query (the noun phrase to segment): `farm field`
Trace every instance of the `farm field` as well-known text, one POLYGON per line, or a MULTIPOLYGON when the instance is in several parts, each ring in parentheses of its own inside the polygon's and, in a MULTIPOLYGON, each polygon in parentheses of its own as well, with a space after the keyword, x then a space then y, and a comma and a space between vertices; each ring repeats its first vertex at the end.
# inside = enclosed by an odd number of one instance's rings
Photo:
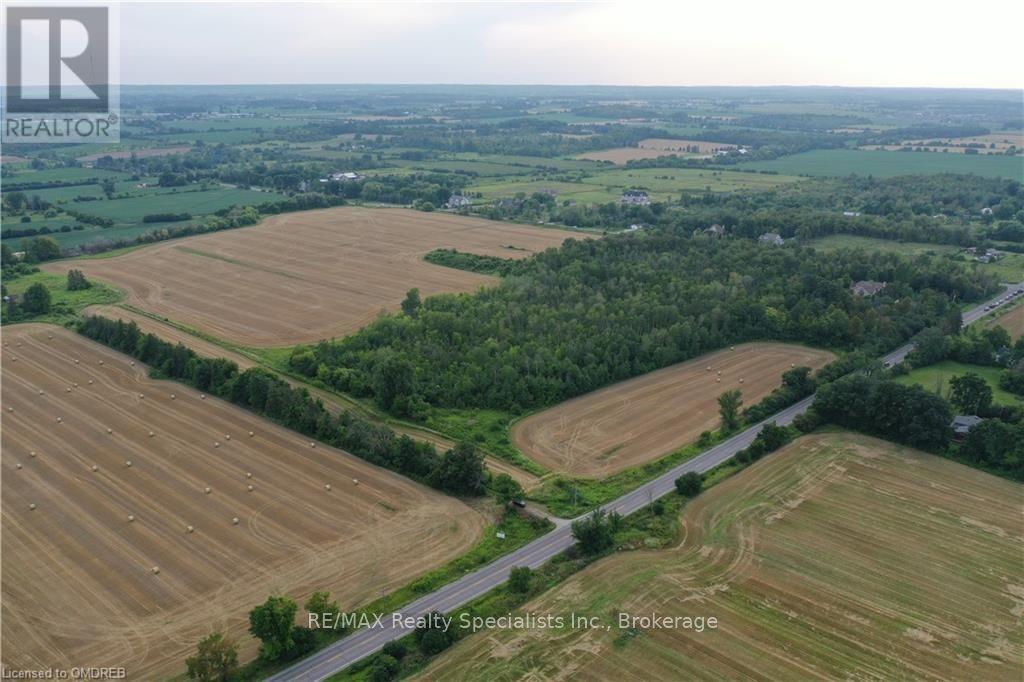
POLYGON ((1020 618, 1024 597, 1019 561, 1024 548, 1020 485, 940 458, 860 435, 832 433, 804 437, 700 495, 683 509, 681 541, 671 550, 620 553, 593 565, 525 605, 521 613, 594 616, 611 629, 493 629, 463 639, 424 670, 418 679, 502 680, 537 679, 653 680, 658 679, 949 679, 1020 680, 1024 672, 1024 638, 1020 618), (718 618, 718 629, 699 632, 681 627, 620 629, 617 614, 718 618))
MULTIPOLYGON (((144 216, 151 214, 188 212, 194 216, 210 214, 233 205, 243 206, 283 200, 284 196, 273 192, 237 189, 232 187, 217 187, 205 190, 191 189, 177 192, 159 191, 143 196, 102 201, 80 202, 73 203, 71 207, 83 213, 111 219, 118 225, 141 223, 144 216)), ((167 225, 166 223, 149 223, 144 226, 151 229, 167 225)))
POLYGON ((114 159, 126 159, 134 156, 137 158, 146 158, 182 154, 186 153, 192 148, 189 146, 178 146, 176 147, 166 147, 146 148, 116 151, 108 151, 86 155, 77 158, 78 161, 85 163, 93 162, 100 158, 109 156, 114 159))
POLYGON ((2 636, 5 664, 16 669, 119 664, 127 667, 130 679, 175 677, 183 672, 183 659, 199 638, 217 629, 241 641, 243 661, 255 655, 255 641, 247 635, 247 609, 275 592, 303 599, 316 589, 331 590, 346 610, 369 602, 467 550, 478 538, 487 521, 464 504, 328 446, 311 447, 308 440, 229 404, 174 383, 150 380, 144 367, 131 365, 128 358, 58 327, 32 324, 9 327, 4 334, 3 369, 4 436, 2 526, 4 539, 2 636))
POLYGON ((961 363, 953 361, 945 361, 932 365, 912 370, 909 374, 895 377, 897 382, 907 385, 919 385, 925 389, 936 393, 944 397, 948 398, 950 392, 949 381, 956 376, 960 376, 969 372, 977 374, 983 378, 992 390, 994 403, 1024 407, 1024 399, 1004 390, 999 387, 999 379, 1002 369, 997 367, 991 367, 961 363))
POLYGON ((112 258, 76 260, 43 267, 47 269, 79 267, 89 277, 113 282, 127 291, 129 304, 243 346, 285 346, 348 334, 372 321, 382 309, 396 310, 409 288, 418 287, 423 297, 444 292, 469 291, 498 281, 494 278, 426 263, 421 256, 438 247, 509 258, 522 258, 580 235, 574 232, 527 227, 440 213, 427 213, 401 209, 370 209, 343 207, 274 216, 253 227, 162 243, 112 258))
POLYGON ((834 358, 831 352, 788 344, 752 343, 718 351, 601 389, 524 418, 511 427, 511 440, 527 457, 552 470, 579 477, 598 478, 651 461, 697 439, 701 432, 717 428, 720 420, 717 399, 725 390, 740 389, 743 394, 744 406, 754 405, 782 384, 781 375, 793 365, 820 368, 834 358))
POLYGON ((986 325, 990 327, 998 325, 1006 329, 1014 340, 1016 340, 1024 336, 1024 301, 1014 306, 1007 311, 998 316, 992 318, 986 325))
POLYGON ((999 177, 1020 180, 1024 175, 1024 158, 1011 156, 982 156, 935 152, 910 152, 847 150, 814 150, 767 161, 744 162, 740 166, 750 169, 776 171, 780 173, 816 176, 834 176, 839 177, 854 174, 886 178, 908 174, 952 173, 974 174, 986 177, 999 177))
POLYGON ((669 156, 699 158, 701 155, 683 152, 658 149, 633 147, 620 147, 606 150, 588 152, 578 155, 577 159, 612 163, 618 165, 624 165, 631 160, 654 159, 669 156))

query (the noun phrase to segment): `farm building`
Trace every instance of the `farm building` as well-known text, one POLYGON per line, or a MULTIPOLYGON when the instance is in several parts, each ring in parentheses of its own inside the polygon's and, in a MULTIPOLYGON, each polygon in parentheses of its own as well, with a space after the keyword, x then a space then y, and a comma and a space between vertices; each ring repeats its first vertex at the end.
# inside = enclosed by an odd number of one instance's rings
POLYGON ((726 236, 726 228, 722 225, 718 224, 714 224, 709 227, 703 230, 704 235, 717 239, 726 236))
POLYGON ((780 246, 784 244, 783 238, 778 233, 769 232, 761 235, 758 239, 759 243, 780 246))
POLYGON ((882 291, 887 286, 887 282, 881 282, 866 280, 855 282, 851 287, 851 292, 857 296, 866 297, 873 296, 882 291))
POLYGON ((364 179, 364 176, 355 172, 336 172, 329 175, 328 177, 319 179, 321 183, 326 183, 331 181, 338 182, 355 182, 364 179))
POLYGON ((984 420, 976 415, 956 415, 950 425, 954 431, 954 437, 959 440, 966 436, 969 431, 975 426, 984 420))
POLYGON ((468 206, 472 203, 469 198, 460 194, 453 194, 446 203, 446 208, 456 208, 468 206))
POLYGON ((646 191, 639 190, 627 190, 622 193, 619 203, 635 205, 650 205, 650 199, 646 191))

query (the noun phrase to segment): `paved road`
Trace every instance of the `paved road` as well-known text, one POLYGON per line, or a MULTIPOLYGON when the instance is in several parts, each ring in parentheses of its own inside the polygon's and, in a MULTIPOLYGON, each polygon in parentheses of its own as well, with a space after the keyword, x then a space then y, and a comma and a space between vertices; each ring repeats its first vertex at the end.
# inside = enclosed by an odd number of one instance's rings
MULTIPOLYGON (((447 613, 486 593, 506 581, 511 568, 521 566, 538 567, 574 544, 570 524, 562 523, 548 534, 513 552, 406 606, 401 612, 402 617, 423 616, 433 611, 447 613)), ((626 515, 636 511, 674 490, 674 480, 688 471, 703 473, 725 462, 751 443, 765 424, 773 422, 782 425, 789 425, 796 416, 806 411, 813 401, 811 396, 727 440, 604 506, 606 510, 626 515)), ((360 630, 300 662, 271 678, 275 682, 288 680, 319 681, 372 654, 388 642, 412 632, 413 628, 394 623, 389 615, 381 626, 360 630)), ((985 306, 1003 297, 1014 285, 992 300, 963 314, 963 321, 965 326, 985 315, 985 306)), ((912 344, 907 344, 883 357, 883 361, 893 363, 901 361, 912 348, 912 344)))

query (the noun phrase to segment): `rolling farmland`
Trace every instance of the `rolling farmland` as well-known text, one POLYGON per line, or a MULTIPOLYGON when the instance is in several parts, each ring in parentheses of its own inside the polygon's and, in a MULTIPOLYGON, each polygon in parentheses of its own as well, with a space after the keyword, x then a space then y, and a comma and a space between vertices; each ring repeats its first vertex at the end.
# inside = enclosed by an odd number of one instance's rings
POLYGON ((468 291, 498 281, 493 278, 425 263, 421 256, 438 247, 509 258, 522 258, 580 235, 574 232, 526 227, 439 213, 425 213, 399 209, 343 208, 278 215, 256 226, 160 244, 112 258, 65 262, 45 269, 81 268, 88 276, 112 282, 129 292, 128 303, 241 345, 261 347, 291 345, 351 333, 374 319, 382 309, 395 310, 410 288, 419 287, 423 296, 445 292, 468 291))
POLYGON ((1018 156, 986 156, 933 152, 910 152, 831 149, 809 151, 768 161, 756 161, 740 164, 745 168, 814 176, 844 176, 852 174, 869 175, 879 178, 886 178, 908 174, 951 173, 975 174, 986 177, 1000 177, 1019 180, 1024 176, 1024 159, 1018 156))
POLYGON ((335 449, 320 445, 235 407, 175 383, 152 380, 124 356, 55 326, 31 324, 12 327, 4 334, 3 375, 4 432, 2 525, 4 542, 2 636, 5 663, 13 669, 124 664, 131 678, 169 678, 182 672, 184 655, 208 632, 220 629, 241 640, 243 660, 255 654, 255 642, 246 635, 246 611, 271 593, 287 593, 301 599, 316 589, 332 590, 344 608, 352 608, 391 591, 428 569, 460 554, 473 545, 487 521, 464 504, 335 449), (416 553, 403 551, 415 542, 416 553))
POLYGON ((648 462, 696 439, 702 431, 715 429, 719 423, 717 398, 723 392, 734 389, 742 390, 745 406, 753 405, 781 384, 781 375, 793 365, 819 368, 835 357, 826 351, 785 344, 755 343, 715 352, 592 392, 530 416, 514 424, 510 434, 513 442, 527 457, 552 470, 582 477, 601 477, 648 462))
POLYGON ((1024 593, 1020 571, 1024 537, 1019 485, 946 460, 864 436, 834 433, 805 437, 696 498, 683 512, 681 542, 671 550, 620 554, 599 562, 523 607, 536 615, 573 613, 598 618, 611 629, 492 629, 460 642, 421 674, 420 679, 928 679, 1020 680, 1024 672, 1024 635, 1021 628, 1024 593), (718 629, 617 628, 618 614, 716 617, 718 629))

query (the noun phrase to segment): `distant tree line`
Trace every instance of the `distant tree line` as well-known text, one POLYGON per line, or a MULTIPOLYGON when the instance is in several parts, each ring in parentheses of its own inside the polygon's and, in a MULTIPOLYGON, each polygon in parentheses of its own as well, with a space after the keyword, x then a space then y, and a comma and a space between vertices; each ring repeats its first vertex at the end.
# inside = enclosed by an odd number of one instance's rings
POLYGON ((431 443, 417 442, 404 435, 398 436, 388 428, 372 424, 346 411, 333 415, 304 388, 296 388, 260 367, 240 371, 236 363, 220 358, 202 358, 182 344, 171 344, 152 334, 144 334, 134 322, 115 321, 99 316, 89 316, 78 324, 78 333, 132 356, 149 365, 159 374, 220 397, 293 430, 349 452, 372 463, 400 473, 454 495, 482 495, 486 478, 482 457, 471 444, 460 444, 440 457, 431 443))

